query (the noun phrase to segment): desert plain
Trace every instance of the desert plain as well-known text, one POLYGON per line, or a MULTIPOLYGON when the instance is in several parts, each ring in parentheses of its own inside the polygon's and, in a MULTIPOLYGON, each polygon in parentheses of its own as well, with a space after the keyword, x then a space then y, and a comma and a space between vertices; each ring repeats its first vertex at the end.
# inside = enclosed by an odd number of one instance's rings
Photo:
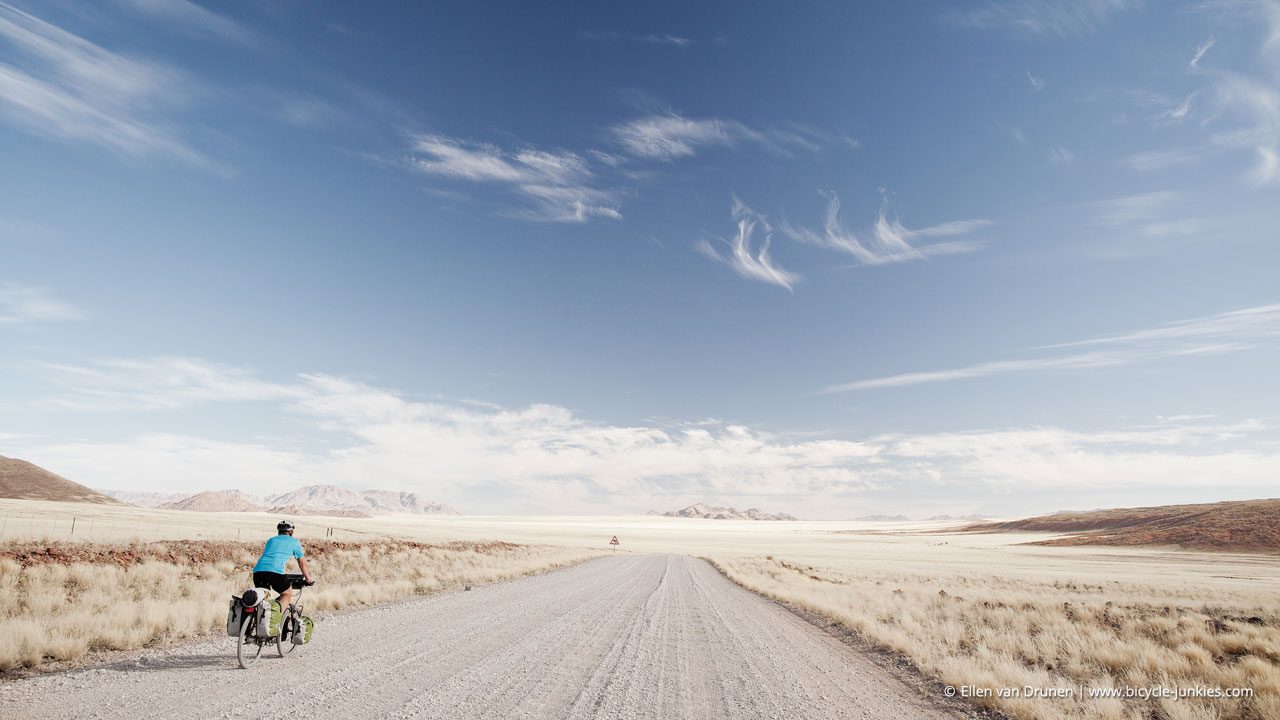
MULTIPOLYGON (((960 523, 712 520, 639 516, 428 516, 361 518, 298 518, 298 537, 305 543, 334 545, 313 566, 319 579, 348 589, 329 588, 320 609, 332 611, 460 590, 462 585, 519 578, 600 557, 686 556, 709 564, 739 586, 773 601, 844 644, 848 653, 877 661, 890 675, 914 678, 917 695, 940 708, 1021 718, 1280 718, 1280 561, 1275 554, 1202 552, 1169 547, 1050 546, 1027 544, 1055 537, 1052 533, 959 532, 960 523), (388 596, 367 592, 378 578, 361 576, 372 554, 401 566, 447 564, 450 572, 401 582, 388 596)), ((176 593, 199 577, 210 599, 241 586, 254 545, 271 535, 276 517, 261 513, 206 513, 4 499, 0 504, 1 539, 5 548, 168 546, 170 553, 211 545, 239 548, 214 568, 152 561, 111 571, 124 594, 131 574, 169 572, 176 593)), ((177 638, 139 631, 135 647, 168 647, 215 634, 225 609, 209 599, 196 631, 177 638)), ((11 627, 23 603, 14 598, 38 569, 9 560, 0 572, 11 627)), ((77 592, 74 569, 45 577, 50 594, 77 592)), ((0 634, 0 649, 14 637, 0 634)))

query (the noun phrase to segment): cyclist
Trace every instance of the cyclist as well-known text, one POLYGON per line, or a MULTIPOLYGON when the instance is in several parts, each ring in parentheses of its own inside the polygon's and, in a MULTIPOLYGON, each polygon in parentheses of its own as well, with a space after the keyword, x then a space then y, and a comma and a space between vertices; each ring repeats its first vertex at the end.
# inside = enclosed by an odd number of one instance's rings
POLYGON ((292 588, 289 578, 283 573, 290 558, 295 558, 307 584, 311 584, 311 578, 301 543, 293 537, 295 526, 287 520, 281 520, 277 526, 278 535, 269 539, 266 543, 261 556, 253 568, 252 575, 254 586, 269 588, 281 594, 278 599, 281 609, 289 606, 292 595, 292 588))

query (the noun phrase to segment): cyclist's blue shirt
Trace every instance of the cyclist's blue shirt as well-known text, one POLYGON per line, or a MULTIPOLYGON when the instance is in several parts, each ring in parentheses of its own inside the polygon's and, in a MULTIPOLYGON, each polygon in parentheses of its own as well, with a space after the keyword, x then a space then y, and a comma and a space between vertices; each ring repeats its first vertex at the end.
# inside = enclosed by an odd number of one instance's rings
POLYGON ((252 572, 266 572, 283 573, 290 558, 303 558, 304 554, 301 543, 290 535, 278 535, 269 539, 266 543, 261 557, 253 568, 252 572))

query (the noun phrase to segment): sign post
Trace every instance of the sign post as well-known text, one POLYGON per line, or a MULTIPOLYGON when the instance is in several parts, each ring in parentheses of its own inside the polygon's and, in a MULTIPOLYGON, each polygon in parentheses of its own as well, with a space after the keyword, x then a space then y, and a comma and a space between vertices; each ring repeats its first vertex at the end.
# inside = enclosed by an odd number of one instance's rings
POLYGON ((620 542, 615 534, 610 541, 609 544, 615 551, 620 544, 620 542))

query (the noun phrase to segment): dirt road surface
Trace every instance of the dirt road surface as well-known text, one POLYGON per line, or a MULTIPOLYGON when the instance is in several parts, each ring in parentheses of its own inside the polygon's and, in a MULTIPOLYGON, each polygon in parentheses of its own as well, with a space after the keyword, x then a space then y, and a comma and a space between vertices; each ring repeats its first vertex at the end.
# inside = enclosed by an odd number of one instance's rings
POLYGON ((154 652, 106 666, 0 684, 0 718, 126 718, 130 720, 293 717, 321 720, 358 718, 541 719, 801 718, 918 719, 958 717, 859 653, 790 612, 729 582, 705 561, 674 555, 617 555, 539 576, 334 616, 320 623, 314 640, 296 657, 265 656, 249 670, 237 669, 231 637, 154 652))

